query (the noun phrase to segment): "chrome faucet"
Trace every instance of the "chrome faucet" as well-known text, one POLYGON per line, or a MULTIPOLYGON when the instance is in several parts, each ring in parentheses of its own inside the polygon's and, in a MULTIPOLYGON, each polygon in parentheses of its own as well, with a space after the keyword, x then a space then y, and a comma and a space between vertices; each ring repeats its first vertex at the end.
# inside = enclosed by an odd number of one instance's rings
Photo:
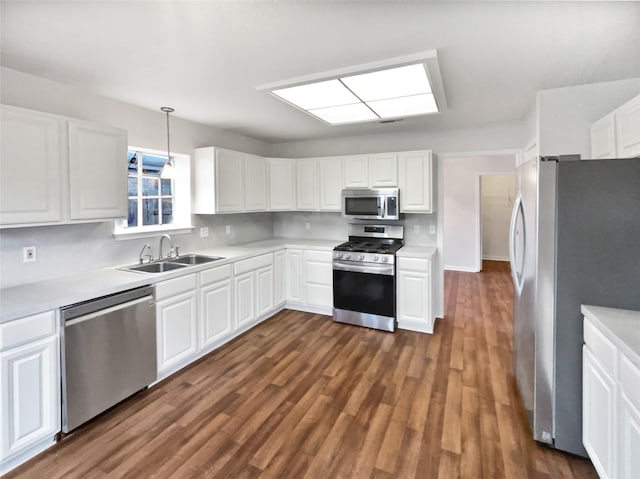
POLYGON ((163 243, 166 238, 169 242, 170 249, 167 258, 171 258, 174 253, 174 250, 173 241, 170 235, 169 234, 165 234, 161 236, 159 246, 159 255, 158 259, 162 259, 163 257, 163 243))
POLYGON ((146 258, 148 262, 151 262, 153 258, 151 254, 150 253, 145 255, 144 254, 146 250, 152 251, 151 250, 150 243, 149 245, 148 243, 144 245, 139 254, 139 263, 143 265, 145 258, 146 258))

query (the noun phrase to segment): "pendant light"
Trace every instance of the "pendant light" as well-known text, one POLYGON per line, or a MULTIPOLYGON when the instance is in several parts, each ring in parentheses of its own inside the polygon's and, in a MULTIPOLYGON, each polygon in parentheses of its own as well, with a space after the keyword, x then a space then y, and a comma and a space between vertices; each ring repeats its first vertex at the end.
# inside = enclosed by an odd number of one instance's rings
POLYGON ((160 177, 164 179, 169 179, 174 178, 175 174, 175 168, 174 161, 171 156, 170 149, 170 139, 169 118, 169 114, 175 111, 174 108, 164 106, 160 108, 162 112, 166 113, 167 133, 167 161, 161 171, 160 177))

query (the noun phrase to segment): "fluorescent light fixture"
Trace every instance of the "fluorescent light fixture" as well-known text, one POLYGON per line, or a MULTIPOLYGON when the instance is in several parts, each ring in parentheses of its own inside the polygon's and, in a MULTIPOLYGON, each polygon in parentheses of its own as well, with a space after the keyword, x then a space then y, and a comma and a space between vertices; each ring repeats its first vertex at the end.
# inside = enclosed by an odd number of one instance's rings
POLYGON ((378 115, 382 118, 391 118, 403 116, 411 116, 425 114, 436 113, 438 109, 432 94, 425 94, 401 97, 381 100, 371 101, 366 104, 378 115))
POLYGON ((411 65, 342 78, 341 81, 364 102, 394 98, 403 97, 425 93, 430 93, 431 89, 423 64, 416 64, 411 65))
POLYGON ((352 93, 338 80, 333 80, 325 81, 276 90, 273 90, 273 93, 303 110, 307 110, 359 103, 358 98, 352 93))
POLYGON ((376 62, 294 79, 284 82, 268 84, 257 87, 258 90, 268 90, 275 96, 304 111, 332 125, 369 121, 437 113, 447 108, 435 50, 382 61, 376 62))
POLYGON ((374 112, 363 103, 358 103, 354 104, 318 109, 308 110, 309 113, 331 124, 341 124, 375 120, 379 118, 374 112))

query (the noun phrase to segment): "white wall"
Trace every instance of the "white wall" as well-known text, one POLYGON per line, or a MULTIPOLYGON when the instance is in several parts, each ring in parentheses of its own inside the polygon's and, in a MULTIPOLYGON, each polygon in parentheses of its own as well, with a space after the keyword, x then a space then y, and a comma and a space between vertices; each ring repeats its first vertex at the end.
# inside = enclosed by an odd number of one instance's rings
POLYGON ((640 94, 640 78, 540 91, 537 95, 537 116, 538 146, 541 155, 580 154, 584 158, 590 158, 590 130, 591 124, 636 95, 640 94))
POLYGON ((445 269, 465 271, 479 271, 481 267, 480 246, 481 237, 480 232, 479 203, 480 199, 479 184, 479 175, 494 174, 514 174, 516 157, 515 153, 511 154, 477 156, 461 155, 441 157, 440 165, 442 169, 443 183, 443 203, 442 208, 444 236, 443 252, 445 269))
POLYGON ((481 207, 482 259, 507 261, 509 257, 509 231, 511 214, 516 193, 515 174, 508 175, 484 175, 480 176, 481 186, 481 207))

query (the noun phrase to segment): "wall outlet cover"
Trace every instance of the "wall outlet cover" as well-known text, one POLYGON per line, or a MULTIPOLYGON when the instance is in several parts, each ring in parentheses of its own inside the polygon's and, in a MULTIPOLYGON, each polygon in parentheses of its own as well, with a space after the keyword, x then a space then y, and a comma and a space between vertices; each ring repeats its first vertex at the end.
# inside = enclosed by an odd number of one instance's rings
POLYGON ((311 230, 311 223, 309 222, 305 222, 305 229, 307 230, 311 230))
POLYGON ((209 228, 207 227, 201 227, 200 230, 200 236, 201 238, 205 238, 209 236, 209 228))
POLYGON ((429 233, 433 235, 434 234, 436 234, 436 226, 434 225, 430 225, 429 229, 429 233))
POLYGON ((231 234, 231 225, 227 225, 226 224, 225 229, 226 234, 231 234))
POLYGON ((37 258, 36 253, 36 247, 34 246, 23 247, 23 262, 35 262, 37 258))
POLYGON ((414 232, 415 234, 419 234, 420 232, 420 225, 414 225, 414 232))

